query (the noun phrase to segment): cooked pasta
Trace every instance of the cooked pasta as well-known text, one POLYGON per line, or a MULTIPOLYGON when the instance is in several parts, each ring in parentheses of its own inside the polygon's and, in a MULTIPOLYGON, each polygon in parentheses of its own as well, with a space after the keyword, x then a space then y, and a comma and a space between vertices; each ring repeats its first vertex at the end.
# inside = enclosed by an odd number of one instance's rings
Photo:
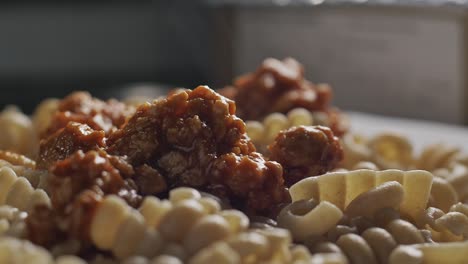
POLYGON ((453 147, 443 144, 433 144, 425 147, 418 159, 415 167, 422 169, 430 171, 441 168, 447 168, 451 163, 451 162, 455 160, 460 151, 458 148, 453 147))
MULTIPOLYGON (((338 172, 328 173, 320 176, 307 178, 290 187, 290 191, 293 201, 310 198, 318 199, 320 201, 328 201, 332 203, 342 210, 346 210, 349 204, 359 195, 383 183, 391 181, 396 181, 402 185, 404 193, 400 208, 401 212, 414 219, 425 209, 428 202, 433 178, 432 174, 425 171, 409 171, 405 172, 397 170, 376 171, 366 170, 357 170, 348 172, 338 172)), ((383 188, 374 192, 389 190, 383 188)), ((384 198, 379 202, 386 202, 384 198)))
POLYGON ((320 115, 319 113, 313 112, 303 108, 296 108, 291 110, 287 114, 277 113, 273 113, 265 117, 262 122, 256 121, 246 121, 246 132, 259 151, 265 153, 267 152, 267 147, 276 137, 280 131, 288 129, 292 127, 299 126, 324 125, 328 125, 328 115, 320 115))
MULTIPOLYGON (((36 166, 40 137, 49 136, 51 122, 64 122, 56 112, 62 101, 51 99, 43 101, 30 118, 13 106, 0 112, 0 240, 0 263, 95 264, 202 264, 206 263, 247 264, 259 263, 288 264, 407 264, 464 263, 468 261, 468 155, 461 153, 460 148, 442 144, 429 145, 418 154, 408 138, 391 131, 368 137, 355 133, 340 134, 340 142, 345 155, 340 168, 331 167, 319 172, 324 174, 303 179, 289 188, 290 200, 286 193, 283 202, 267 212, 250 210, 249 205, 235 199, 241 191, 219 188, 215 184, 202 188, 176 187, 186 184, 170 180, 164 171, 171 168, 150 160, 140 164, 140 160, 125 152, 111 153, 111 134, 120 132, 130 116, 120 114, 113 116, 113 111, 122 111, 120 102, 96 103, 96 109, 86 105, 79 95, 69 97, 69 108, 79 107, 79 111, 96 111, 97 115, 72 116, 70 120, 85 118, 89 123, 91 132, 103 126, 111 126, 110 131, 98 130, 104 133, 103 143, 97 145, 98 151, 109 152, 109 167, 91 188, 99 195, 90 207, 80 207, 66 206, 63 211, 54 211, 49 195, 54 196, 54 170, 36 166), (61 221, 52 222, 61 228, 55 234, 57 241, 41 244, 44 248, 22 239, 33 233, 29 221, 39 208, 46 217, 56 217, 61 221), (124 188, 110 192, 100 187, 109 177, 115 177, 124 182, 124 188), (82 234, 63 233, 69 227, 85 223, 82 234), (164 191, 154 193, 152 177, 164 182, 164 191), (85 214, 88 218, 76 221, 67 217, 75 214, 79 217, 85 214), (134 191, 135 197, 127 198, 127 190, 134 191), (120 176, 111 175, 114 168, 120 176)), ((296 108, 286 113, 267 113, 263 121, 246 121, 246 131, 241 140, 251 140, 259 152, 273 156, 268 147, 283 130, 298 126, 333 125, 333 113, 296 108)), ((271 160, 276 160, 283 168, 276 171, 278 178, 270 177, 258 186, 258 192, 271 188, 274 180, 288 180, 283 174, 298 167, 270 156, 271 160)), ((232 182, 232 186, 248 184, 248 177, 260 177, 265 174, 249 174, 250 166, 248 162, 239 164, 238 173, 246 175, 241 182, 232 182)), ((284 195, 275 189, 256 199, 249 199, 248 203, 267 203, 277 195, 284 195)), ((200 161, 191 159, 205 153, 197 153, 187 161, 188 167, 176 167, 182 171, 200 161)), ((244 154, 246 145, 234 146, 232 151, 244 154)), ((80 184, 87 185, 85 171, 82 178, 72 175, 80 184)), ((59 194, 68 195, 68 187, 74 192, 77 186, 70 184, 59 194)), ((68 147, 67 138, 61 139, 63 147, 68 147)), ((43 225, 45 229, 55 229, 53 225, 43 225)), ((242 122, 234 117, 232 122, 242 122)), ((226 159, 228 163, 238 161, 226 159)), ((209 169, 200 173, 210 173, 209 169)))
POLYGON ((0 113, 0 126, 2 129, 2 135, 0 138, 0 150, 6 150, 22 154, 34 158, 36 157, 38 149, 38 140, 31 119, 15 107, 8 107, 1 112, 0 113))
POLYGON ((405 169, 409 167, 413 162, 413 153, 412 146, 406 137, 397 134, 386 133, 380 134, 370 140, 369 145, 371 152, 372 159, 376 164, 378 166, 383 169, 405 169))
POLYGON ((42 204, 50 206, 50 200, 47 194, 43 190, 39 189, 34 189, 26 178, 22 177, 18 177, 12 169, 8 167, 2 167, 0 170, 0 205, 7 204, 5 205, 10 205, 21 210, 27 210, 38 204, 42 204))
POLYGON ((34 126, 35 130, 38 135, 46 131, 50 124, 54 113, 58 108, 59 100, 54 98, 50 98, 42 101, 36 108, 32 116, 32 122, 34 126))
POLYGON ((291 231, 293 236, 296 241, 304 241, 307 237, 314 236, 323 235, 334 226, 336 225, 343 215, 341 210, 331 203, 326 201, 323 201, 317 204, 314 200, 302 200, 300 201, 296 201, 291 204, 286 206, 280 213, 278 217, 278 225, 291 231), (309 223, 316 223, 312 225, 309 223))

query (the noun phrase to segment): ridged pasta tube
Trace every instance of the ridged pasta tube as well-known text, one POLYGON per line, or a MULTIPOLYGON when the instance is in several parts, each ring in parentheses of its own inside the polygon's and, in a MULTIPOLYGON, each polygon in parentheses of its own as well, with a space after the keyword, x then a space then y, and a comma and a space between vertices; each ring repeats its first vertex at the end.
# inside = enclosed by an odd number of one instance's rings
POLYGON ((43 190, 39 189, 34 189, 26 178, 22 177, 18 177, 12 169, 8 167, 2 167, 0 170, 0 205, 6 204, 14 207, 20 210, 25 211, 29 210, 38 204, 42 204, 50 206, 50 200, 47 194, 43 190))
POLYGON ((413 219, 417 219, 426 207, 428 202, 433 179, 432 174, 426 171, 417 170, 409 171, 390 170, 382 171, 360 170, 345 172, 334 172, 315 177, 306 178, 291 186, 290 193, 293 201, 312 198, 332 203, 342 210, 346 210, 348 204, 359 195, 385 182, 394 181, 399 183, 403 186, 404 194, 400 209, 401 213, 408 216, 413 219))
POLYGON ((312 200, 307 201, 304 200, 300 201, 296 201, 282 209, 278 217, 278 225, 291 231, 293 238, 297 241, 303 241, 309 237, 314 236, 322 235, 336 225, 343 215, 342 211, 337 207, 331 203, 326 201, 323 201, 317 204, 312 200))

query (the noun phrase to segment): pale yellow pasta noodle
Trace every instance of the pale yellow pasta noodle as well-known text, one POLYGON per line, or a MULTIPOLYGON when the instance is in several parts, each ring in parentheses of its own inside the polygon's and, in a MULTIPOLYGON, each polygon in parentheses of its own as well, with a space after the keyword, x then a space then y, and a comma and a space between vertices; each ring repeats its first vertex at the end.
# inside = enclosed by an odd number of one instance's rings
POLYGON ((166 255, 162 255, 153 259, 150 263, 151 264, 182 264, 183 262, 177 258, 172 256, 166 255))
POLYGON ((192 188, 184 187, 180 187, 178 188, 172 189, 169 193, 169 201, 175 205, 176 204, 185 200, 192 199, 193 199, 197 200, 201 198, 201 194, 196 190, 192 188))
POLYGON ((318 204, 311 200, 303 200, 299 201, 296 201, 282 209, 278 217, 278 225, 291 231, 294 240, 298 241, 302 241, 311 236, 321 235, 324 234, 334 226, 336 225, 343 215, 341 210, 330 202, 324 201, 318 204))
POLYGON ((369 218, 373 218, 374 214, 379 210, 385 208, 390 208, 399 209, 400 205, 403 201, 404 191, 402 186, 398 182, 393 181, 387 182, 380 185, 360 194, 353 200, 349 204, 346 208, 345 214, 351 217, 364 216, 369 218))
POLYGON ((0 205, 4 204, 13 206, 21 210, 27 211, 37 204, 42 204, 50 206, 50 200, 47 194, 43 190, 37 189, 35 190, 27 179, 23 177, 18 177, 15 172, 11 168, 7 167, 2 167, 0 170, 0 205))
POLYGON ((289 127, 289 123, 287 117, 282 114, 278 113, 273 113, 264 118, 263 123, 265 127, 265 135, 264 135, 267 142, 272 142, 280 131, 288 128, 289 127))
POLYGON ((215 242, 227 238, 231 234, 231 230, 228 222, 222 216, 216 215, 207 215, 198 220, 192 228, 185 237, 183 243, 185 248, 189 254, 193 254, 202 248, 206 247, 215 242))
POLYGON ((443 168, 447 168, 451 162, 455 160, 458 155, 460 151, 459 148, 453 147, 443 144, 434 144, 428 146, 424 148, 416 164, 416 168, 432 171, 436 169, 443 168))
POLYGON ((173 206, 171 202, 166 200, 162 201, 155 197, 147 196, 143 201, 139 209, 140 213, 142 214, 145 219, 145 224, 150 227, 158 227, 162 218, 167 214, 167 212, 171 210, 173 206))
POLYGON ((2 129, 2 135, 0 138, 0 149, 7 150, 22 154, 33 158, 37 155, 38 147, 38 140, 32 123, 29 117, 25 115, 15 107, 8 107, 0 113, 0 126, 2 129))
POLYGON ((413 162, 413 151, 411 143, 409 142, 407 138, 401 135, 392 133, 384 133, 378 135, 371 139, 369 143, 369 147, 372 153, 371 155, 372 159, 380 168, 387 169, 407 169, 413 162))
POLYGON ((451 206, 459 201, 457 193, 453 187, 446 179, 435 177, 433 180, 431 191, 431 201, 432 201, 431 205, 438 208, 442 209, 444 212, 448 212, 451 206))
POLYGON ((302 108, 296 108, 294 109, 293 109, 287 113, 287 118, 289 122, 289 126, 299 126, 303 125, 304 126, 308 126, 313 125, 313 116, 309 110, 302 108))
POLYGON ((234 264, 241 263, 241 258, 238 253, 233 250, 227 243, 223 241, 224 242, 218 242, 198 252, 195 256, 190 259, 189 264, 204 264, 209 263, 230 264, 234 264))
POLYGON ((421 264, 423 259, 423 253, 418 249, 408 246, 399 246, 393 251, 389 257, 389 259, 388 263, 391 264, 421 264))
POLYGON ((91 228, 90 234, 91 238, 94 243, 98 248, 108 250, 112 248, 120 227, 125 220, 126 220, 129 213, 129 209, 125 202, 120 198, 114 195, 110 195, 105 197, 98 207, 91 223, 91 228))
POLYGON ((32 121, 35 128, 38 134, 45 132, 46 130, 49 126, 51 122, 52 118, 54 114, 57 110, 58 108, 59 100, 54 98, 50 98, 42 101, 36 108, 32 116, 32 121))
POLYGON ((140 239, 145 233, 146 229, 143 216, 137 211, 131 211, 125 221, 120 225, 119 230, 116 236, 112 246, 112 251, 117 258, 122 259, 129 257, 134 253, 140 239))
POLYGON ((368 146, 368 139, 361 135, 352 133, 347 133, 341 137, 341 143, 344 153, 344 158, 341 163, 344 168, 350 169, 358 163, 364 161, 370 161, 371 157, 371 151, 368 146))
POLYGON ((378 264, 377 260, 371 248, 361 236, 354 234, 347 234, 340 237, 336 243, 343 251, 350 260, 351 263, 357 263, 378 264))
POLYGON ((159 227, 161 234, 170 241, 181 242, 184 237, 190 230, 197 220, 205 215, 204 209, 202 205, 195 200, 189 199, 180 202, 173 207, 161 220, 159 227))
POLYGON ((447 264, 455 264, 466 263, 467 258, 468 246, 468 242, 463 242, 440 243, 436 244, 421 244, 413 246, 423 252, 423 264, 438 264, 442 263, 447 264))
POLYGON ((349 263, 345 257, 341 254, 335 253, 319 253, 321 254, 317 254, 313 255, 311 259, 306 263, 315 264, 347 264, 349 263))
POLYGON ((397 243, 391 234, 387 230, 380 228, 370 228, 362 233, 362 238, 366 241, 373 251, 375 256, 380 264, 384 264, 388 263, 389 256, 396 247, 397 243))
POLYGON ((359 195, 364 192, 387 181, 396 181, 402 184, 405 194, 400 208, 401 212, 413 219, 417 219, 427 206, 431 189, 433 177, 429 172, 417 170, 404 172, 397 170, 378 171, 364 170, 355 170, 357 171, 327 173, 323 175, 312 178, 306 178, 291 186, 290 191, 293 201, 299 199, 304 199, 317 198, 321 201, 328 201, 338 206, 341 210, 345 210, 347 205, 359 195))
POLYGON ((228 223, 232 233, 238 233, 246 230, 249 226, 249 220, 247 216, 242 212, 237 210, 224 210, 219 213, 228 223))
POLYGON ((37 246, 27 241, 9 237, 0 237, 0 263, 17 264, 48 264, 53 263, 52 256, 43 248, 37 246))

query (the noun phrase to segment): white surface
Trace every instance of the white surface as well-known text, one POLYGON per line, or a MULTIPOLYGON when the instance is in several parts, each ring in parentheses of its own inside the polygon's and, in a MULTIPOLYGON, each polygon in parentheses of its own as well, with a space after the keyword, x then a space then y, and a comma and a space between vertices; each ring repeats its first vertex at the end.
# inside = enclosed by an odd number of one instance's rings
POLYGON ((423 146, 435 143, 445 143, 453 146, 457 146, 465 152, 468 153, 468 127, 457 126, 453 125, 448 125, 435 122, 389 117, 353 112, 348 112, 348 116, 350 117, 351 131, 364 135, 369 136, 384 132, 395 132, 407 136, 414 145, 416 151, 420 151, 423 146))

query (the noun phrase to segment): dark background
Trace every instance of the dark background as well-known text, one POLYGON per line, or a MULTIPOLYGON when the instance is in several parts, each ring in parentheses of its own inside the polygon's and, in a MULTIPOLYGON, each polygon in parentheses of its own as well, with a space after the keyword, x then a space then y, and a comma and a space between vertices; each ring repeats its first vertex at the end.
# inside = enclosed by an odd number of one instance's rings
POLYGON ((32 1, 1 1, 0 7, 0 85, 2 91, 0 106, 7 104, 16 104, 29 113, 41 99, 49 97, 61 97, 74 90, 88 90, 100 98, 119 97, 124 87, 132 83, 161 83, 170 86, 179 86, 192 87, 199 84, 209 84, 210 74, 208 59, 211 42, 208 38, 209 24, 205 8, 197 1, 168 0, 164 1, 103 1, 70 1, 32 1))

